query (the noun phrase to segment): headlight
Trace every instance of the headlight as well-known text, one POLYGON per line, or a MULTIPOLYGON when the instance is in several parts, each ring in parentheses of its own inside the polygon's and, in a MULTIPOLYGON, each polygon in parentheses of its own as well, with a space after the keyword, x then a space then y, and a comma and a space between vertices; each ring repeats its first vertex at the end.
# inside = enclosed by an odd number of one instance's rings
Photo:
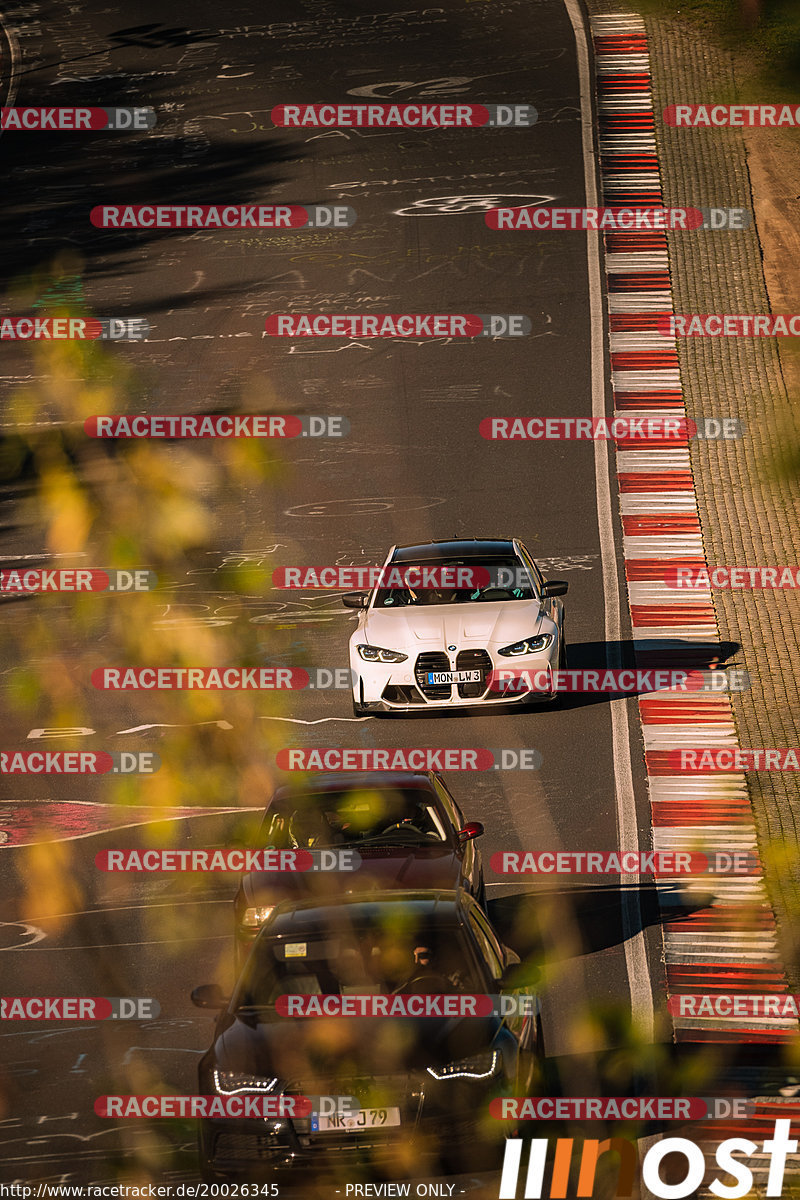
POLYGON ((476 1055, 456 1061, 435 1069, 431 1067, 427 1068, 428 1073, 437 1080, 460 1078, 485 1079, 498 1073, 500 1062, 500 1053, 496 1050, 485 1050, 476 1055))
POLYGON ((275 1087, 279 1079, 255 1076, 248 1073, 225 1071, 214 1068, 213 1073, 213 1081, 216 1092, 225 1095, 234 1095, 242 1093, 270 1093, 275 1087))
POLYGON ((268 918, 276 906, 276 904, 251 907, 245 909, 241 919, 241 925, 246 928, 256 928, 263 924, 268 918))
POLYGON ((408 655, 392 650, 365 644, 359 644, 357 648, 359 655, 363 660, 371 662, 396 663, 406 661, 408 655))
POLYGON ((528 638, 498 650, 498 654, 508 657, 537 653, 547 649, 552 645, 555 637, 551 634, 543 634, 528 638))

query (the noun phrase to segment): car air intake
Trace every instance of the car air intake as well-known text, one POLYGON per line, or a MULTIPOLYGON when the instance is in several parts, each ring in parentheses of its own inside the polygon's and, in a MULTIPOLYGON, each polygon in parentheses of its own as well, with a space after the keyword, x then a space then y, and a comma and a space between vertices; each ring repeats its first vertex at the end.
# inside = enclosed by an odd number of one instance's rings
POLYGON ((463 699, 472 699, 480 697, 485 693, 487 685, 487 677, 492 668, 492 661, 487 651, 483 649, 463 650, 458 653, 456 663, 456 670, 481 670, 482 678, 480 682, 466 683, 457 684, 459 697, 463 699))
POLYGON ((415 676, 418 688, 428 700, 448 700, 451 696, 451 684, 427 684, 427 673, 433 671, 450 671, 451 667, 448 657, 444 652, 426 652, 418 656, 415 668, 415 676))

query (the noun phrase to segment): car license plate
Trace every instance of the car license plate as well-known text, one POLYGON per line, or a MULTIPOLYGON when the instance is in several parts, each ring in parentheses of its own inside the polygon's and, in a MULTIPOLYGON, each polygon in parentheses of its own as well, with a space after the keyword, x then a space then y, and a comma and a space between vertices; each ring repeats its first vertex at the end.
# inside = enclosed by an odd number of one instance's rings
POLYGON ((358 1132, 365 1129, 382 1128, 401 1125, 400 1110, 397 1106, 387 1108, 364 1108, 353 1114, 315 1115, 311 1117, 311 1132, 344 1131, 358 1132))
POLYGON ((427 681, 428 685, 449 685, 461 683, 470 683, 474 682, 479 683, 482 681, 482 673, 480 669, 472 670, 448 671, 427 672, 427 681))

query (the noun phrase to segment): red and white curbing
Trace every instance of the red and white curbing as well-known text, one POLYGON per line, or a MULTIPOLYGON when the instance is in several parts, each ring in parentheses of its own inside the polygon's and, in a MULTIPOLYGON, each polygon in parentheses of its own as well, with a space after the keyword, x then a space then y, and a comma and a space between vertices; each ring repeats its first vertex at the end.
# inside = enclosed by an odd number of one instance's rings
MULTIPOLYGON (((684 598, 658 579, 668 559, 673 565, 706 566, 687 440, 639 447, 617 443, 617 465, 625 563, 637 666, 716 666, 719 634, 710 591, 701 589, 684 598)), ((744 773, 691 776, 669 774, 668 751, 683 747, 738 745, 730 699, 661 692, 639 699, 656 850, 691 849, 711 854, 719 850, 757 850, 757 836, 744 773)), ((775 921, 760 870, 746 877, 694 878, 687 887, 701 896, 716 894, 711 905, 691 915, 669 919, 675 881, 659 881, 668 994, 745 994, 788 991, 777 944, 775 921)), ((685 417, 676 342, 657 333, 657 316, 674 312, 665 232, 605 234, 612 382, 615 412, 640 417, 669 413, 685 417)), ((598 97, 600 174, 605 205, 663 206, 646 31, 642 18, 628 13, 591 17, 598 97)), ((674 1038, 680 1042, 781 1042, 798 1037, 798 1021, 792 1018, 673 1016, 674 1038)))

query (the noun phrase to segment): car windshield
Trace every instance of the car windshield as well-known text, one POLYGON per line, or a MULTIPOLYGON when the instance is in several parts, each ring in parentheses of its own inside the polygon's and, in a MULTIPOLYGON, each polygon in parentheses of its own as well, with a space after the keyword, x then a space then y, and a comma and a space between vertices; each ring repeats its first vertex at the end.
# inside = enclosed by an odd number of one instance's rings
POLYGON ((535 599, 537 595, 529 572, 521 560, 513 556, 483 556, 479 558, 445 558, 416 563, 408 562, 393 562, 384 569, 384 586, 377 588, 374 605, 378 608, 495 602, 535 599))
POLYGON ((283 995, 321 995, 427 993, 474 993, 486 990, 473 963, 472 956, 461 929, 453 925, 433 927, 419 924, 409 928, 397 906, 384 915, 384 920, 334 930, 320 929, 299 934, 296 940, 260 939, 254 947, 234 997, 234 1011, 271 1007, 283 995))
POLYGON ((329 791, 304 795, 295 793, 269 808, 262 826, 261 839, 264 847, 285 848, 327 848, 340 846, 361 847, 384 845, 420 846, 450 843, 443 817, 433 796, 422 789, 387 789, 366 787, 341 791, 329 791))

